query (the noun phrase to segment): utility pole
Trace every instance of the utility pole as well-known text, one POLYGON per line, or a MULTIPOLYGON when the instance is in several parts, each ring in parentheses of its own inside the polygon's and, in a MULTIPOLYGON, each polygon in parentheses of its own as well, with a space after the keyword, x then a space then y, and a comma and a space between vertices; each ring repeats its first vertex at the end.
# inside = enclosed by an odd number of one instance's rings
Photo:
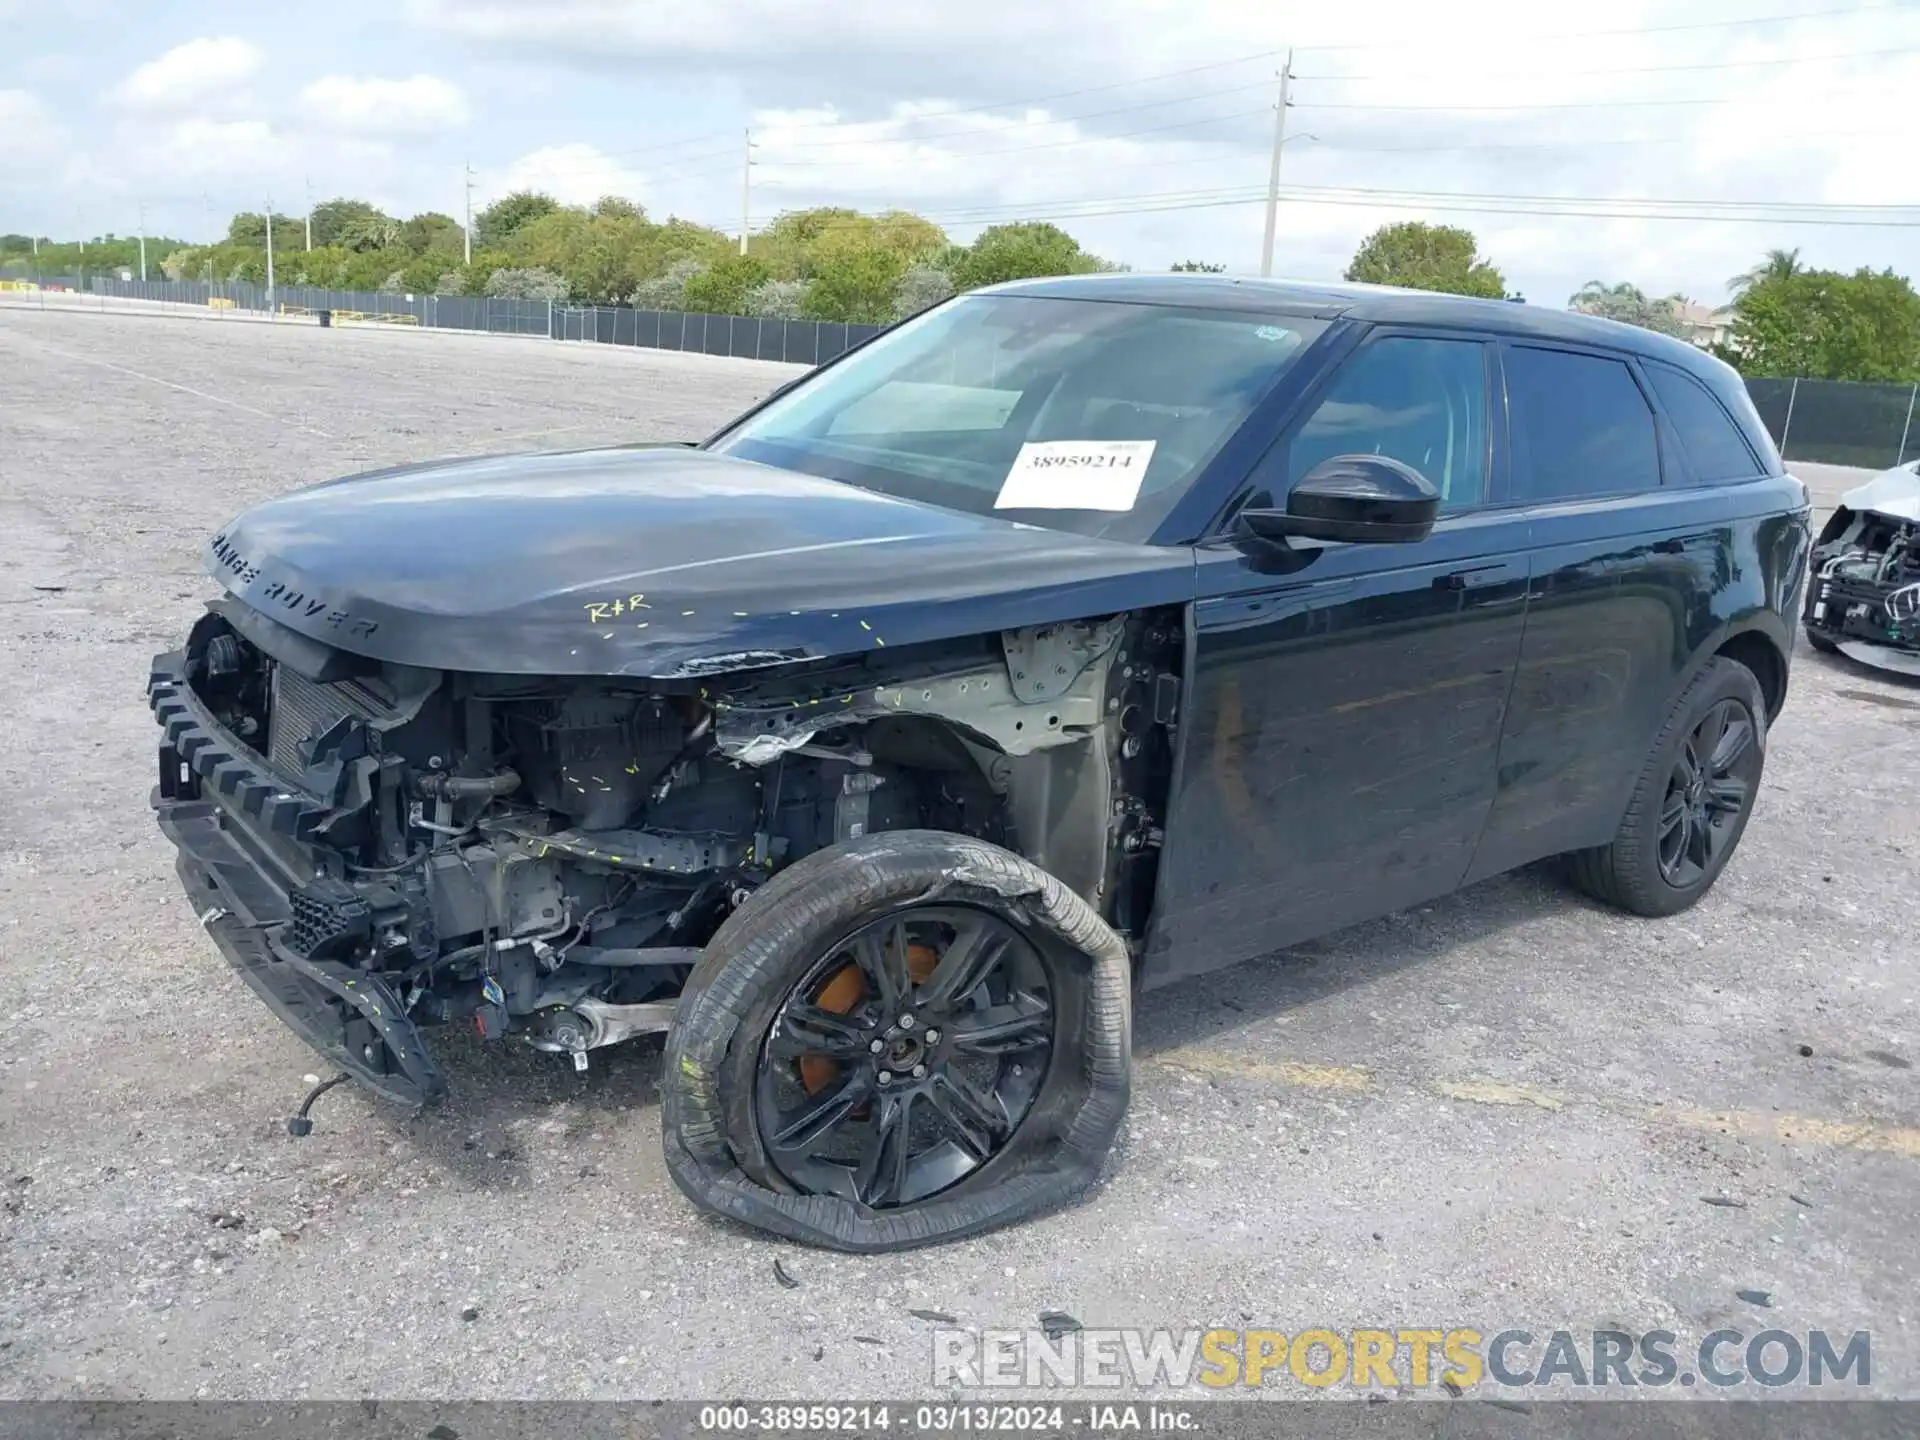
POLYGON ((1289 100, 1292 52, 1290 48, 1281 72, 1272 150, 1260 271, 1261 277, 1271 276, 1273 253, 1276 235, 1282 151, 1285 141, 1285 123, 1289 100))
POLYGON ((753 145, 750 128, 743 132, 744 138, 741 215, 741 226, 739 246, 739 255, 746 256, 748 248, 750 173, 753 162, 752 157, 753 145))
POLYGON ((139 234, 139 255, 140 277, 143 285, 147 279, 145 204, 143 200, 139 202, 138 211, 140 229, 139 234))
POLYGON ((472 208, 473 172, 470 162, 464 162, 463 169, 464 194, 463 263, 470 265, 472 257, 472 208))
POLYGON ((273 213, 270 194, 267 198, 265 218, 266 242, 266 296, 269 318, 274 314, 274 258, 272 228, 273 213))
POLYGON ((313 249, 312 236, 312 203, 310 178, 304 180, 306 205, 305 230, 305 248, 308 253, 313 249))

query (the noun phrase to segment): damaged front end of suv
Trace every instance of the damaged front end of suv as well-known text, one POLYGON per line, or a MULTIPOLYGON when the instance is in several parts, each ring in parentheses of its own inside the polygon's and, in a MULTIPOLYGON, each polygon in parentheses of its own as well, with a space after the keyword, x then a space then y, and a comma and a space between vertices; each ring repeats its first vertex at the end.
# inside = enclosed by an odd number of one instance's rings
POLYGON ((1865 485, 1846 493, 1823 529, 1812 555, 1812 575, 1802 621, 1810 643, 1818 650, 1841 653, 1858 662, 1896 673, 1920 677, 1920 460, 1883 472, 1865 485))
MULTIPOLYGON (((1178 595, 1180 556, 915 505, 690 449, 639 448, 420 467, 297 491, 247 513, 211 542, 207 566, 225 588, 177 651, 155 657, 148 694, 164 735, 154 804, 201 922, 230 963, 278 1015, 336 1066, 393 1102, 433 1104, 448 1087, 427 1035, 447 1024, 549 1050, 585 1070, 591 1050, 643 1033, 672 1031, 666 1102, 676 1178, 712 1208, 740 1210, 714 1188, 736 1165, 695 1162, 717 1067, 744 1034, 768 1148, 740 1194, 810 1208, 796 1235, 859 1247, 924 1211, 908 1208, 991 1166, 1030 1112, 1109 1138, 1124 1104, 1129 936, 1144 932, 1158 863, 1183 644, 1178 606, 1164 603, 1060 614, 1088 597, 1178 595), (718 1003, 700 967, 736 979, 759 926, 813 923, 768 963, 814 967, 779 993, 780 1015, 690 1022, 690 996, 718 1003), (878 1174, 871 1133, 850 1151, 805 1118, 858 1082, 866 1130, 884 1128, 874 1085, 924 1098, 878 1174), (1058 1068, 1060 1045, 1116 1047, 1123 1063, 1102 1085, 1058 1068), (823 1236, 819 1196, 839 1201, 858 1228, 823 1236)), ((948 1224, 958 1234, 1052 1202, 1090 1171, 1104 1138, 1078 1173, 1047 1149, 1057 1183, 994 1192, 948 1224)))

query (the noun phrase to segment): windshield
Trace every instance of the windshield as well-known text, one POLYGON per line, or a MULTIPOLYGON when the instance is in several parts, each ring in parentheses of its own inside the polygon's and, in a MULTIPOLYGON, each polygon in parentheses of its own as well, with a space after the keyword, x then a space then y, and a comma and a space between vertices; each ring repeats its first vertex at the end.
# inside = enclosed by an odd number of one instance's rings
POLYGON ((888 333, 724 433, 711 448, 749 460, 813 474, 894 496, 1091 535, 1144 541, 1275 379, 1326 326, 1303 317, 1019 295, 964 296, 888 333))

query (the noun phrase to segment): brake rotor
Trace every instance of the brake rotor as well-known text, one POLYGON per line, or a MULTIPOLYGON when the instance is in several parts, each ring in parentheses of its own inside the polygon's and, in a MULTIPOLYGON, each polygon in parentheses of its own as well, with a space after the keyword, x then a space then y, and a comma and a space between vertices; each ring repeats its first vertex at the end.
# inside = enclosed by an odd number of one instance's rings
MULTIPOLYGON (((822 1009, 841 1014, 850 1013, 867 995, 867 979, 857 965, 849 963, 833 974, 822 988, 813 1003, 822 1009)), ((798 1058, 798 1072, 803 1086, 809 1094, 818 1093, 834 1083, 840 1075, 840 1063, 822 1054, 804 1054, 798 1058)), ((925 984, 938 964, 939 954, 932 946, 911 942, 907 948, 907 969, 913 984, 925 984)))

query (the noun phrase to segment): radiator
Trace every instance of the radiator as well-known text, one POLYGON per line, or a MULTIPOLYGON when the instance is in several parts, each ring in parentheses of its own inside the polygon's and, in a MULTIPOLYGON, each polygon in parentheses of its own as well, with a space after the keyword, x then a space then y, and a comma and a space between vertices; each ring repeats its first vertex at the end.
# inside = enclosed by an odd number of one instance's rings
POLYGON ((392 713, 393 704, 357 679, 318 685, 283 664, 274 665, 269 719, 270 761, 277 772, 298 777, 307 766, 298 748, 350 714, 365 720, 379 720, 392 713))

